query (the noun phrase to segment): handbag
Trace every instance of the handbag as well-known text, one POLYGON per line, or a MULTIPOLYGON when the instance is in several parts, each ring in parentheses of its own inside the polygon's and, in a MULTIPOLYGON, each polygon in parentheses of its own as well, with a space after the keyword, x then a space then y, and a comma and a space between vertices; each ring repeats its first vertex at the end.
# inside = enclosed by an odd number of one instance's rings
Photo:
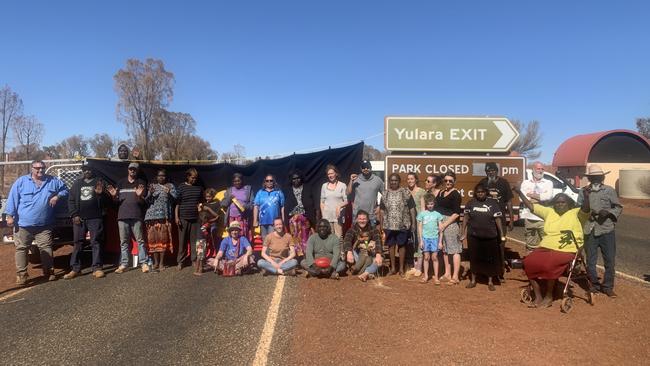
MULTIPOLYGON (((237 276, 236 275, 236 266, 237 260, 227 260, 226 262, 225 260, 223 267, 222 276, 227 277, 237 276)), ((235 250, 234 251, 236 256, 240 255, 239 254, 239 245, 241 241, 241 237, 238 242, 235 246, 235 250)))

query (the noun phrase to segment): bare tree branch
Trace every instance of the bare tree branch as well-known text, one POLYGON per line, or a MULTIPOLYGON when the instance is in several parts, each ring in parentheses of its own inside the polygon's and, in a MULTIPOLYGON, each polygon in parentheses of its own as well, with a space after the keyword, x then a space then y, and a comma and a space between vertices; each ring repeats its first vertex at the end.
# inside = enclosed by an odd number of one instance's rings
POLYGON ((154 159, 160 152, 156 150, 156 145, 152 142, 158 138, 162 131, 161 125, 157 124, 163 120, 155 117, 162 110, 169 105, 173 97, 173 91, 174 77, 173 73, 166 71, 162 60, 148 59, 144 62, 129 58, 125 68, 118 71, 114 76, 115 84, 115 89, 118 95, 117 113, 118 119, 124 123, 130 136, 137 145, 142 147, 142 159, 154 159))
POLYGON ((539 122, 535 120, 528 122, 530 123, 524 124, 517 120, 511 120, 511 121, 515 128, 519 131, 520 135, 511 148, 512 151, 516 151, 529 160, 538 159, 542 152, 538 149, 541 147, 542 136, 539 127, 539 122))

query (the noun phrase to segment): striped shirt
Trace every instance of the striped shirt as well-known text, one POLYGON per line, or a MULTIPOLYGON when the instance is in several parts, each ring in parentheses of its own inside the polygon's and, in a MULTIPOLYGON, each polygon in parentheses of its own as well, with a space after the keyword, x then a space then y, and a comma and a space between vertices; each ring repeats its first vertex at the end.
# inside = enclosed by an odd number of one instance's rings
POLYGON ((178 195, 177 201, 178 205, 179 219, 193 220, 198 218, 198 204, 204 201, 204 191, 201 186, 189 185, 186 183, 182 183, 177 187, 178 195))

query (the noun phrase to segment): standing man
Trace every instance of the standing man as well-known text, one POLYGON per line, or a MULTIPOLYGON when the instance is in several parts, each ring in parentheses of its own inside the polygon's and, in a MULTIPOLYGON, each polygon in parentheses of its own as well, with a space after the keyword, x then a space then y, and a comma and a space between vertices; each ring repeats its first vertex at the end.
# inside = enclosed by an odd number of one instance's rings
MULTIPOLYGON (((498 203, 502 213, 501 219, 503 231, 503 237, 506 237, 507 232, 514 230, 512 202, 513 196, 509 182, 505 178, 498 176, 498 165, 494 162, 487 162, 485 165, 486 178, 482 179, 479 183, 484 185, 488 190, 488 197, 496 200, 498 203), (506 218, 506 212, 510 218, 508 222, 506 218)), ((505 241, 499 240, 501 253, 501 257, 505 259, 505 241)), ((503 268, 507 268, 507 263, 504 262, 503 268)), ((505 278, 501 277, 500 280, 505 281, 505 278)))
POLYGON ((13 185, 9 194, 5 211, 6 215, 6 222, 8 227, 17 226, 15 230, 14 239, 16 250, 15 257, 17 272, 17 285, 25 285, 28 278, 27 269, 27 256, 28 249, 34 242, 39 249, 44 276, 50 281, 56 280, 53 269, 53 252, 52 248, 53 240, 52 229, 55 219, 55 207, 60 199, 68 196, 68 190, 64 183, 57 178, 45 174, 46 167, 43 161, 37 160, 31 163, 31 174, 19 177, 13 185))
MULTIPOLYGON (((585 237, 585 247, 587 254, 587 269, 592 291, 600 291, 613 299, 618 295, 613 291, 615 272, 615 257, 616 253, 615 228, 618 218, 622 211, 622 206, 614 188, 603 183, 606 174, 599 165, 589 164, 585 174, 590 183, 585 189, 590 190, 589 199, 591 211, 590 218, 584 225, 583 229, 585 237), (603 282, 599 284, 596 268, 598 255, 599 248, 603 258, 605 270, 603 282)), ((579 205, 585 199, 582 190, 578 196, 579 205)))
POLYGON ((64 276, 64 279, 72 279, 79 275, 81 268, 80 254, 87 232, 90 232, 90 242, 92 250, 92 274, 94 278, 103 278, 105 274, 102 269, 101 250, 104 232, 103 221, 104 209, 106 198, 103 181, 95 176, 93 170, 87 165, 82 165, 82 177, 74 182, 70 190, 68 202, 69 214, 72 219, 73 227, 74 246, 70 261, 71 271, 64 276))
MULTIPOLYGON (((553 198, 553 185, 551 181, 543 177, 544 171, 544 165, 540 162, 535 162, 533 165, 531 178, 523 181, 520 188, 521 192, 534 204, 540 204, 553 198)), ((529 253, 538 246, 544 234, 544 220, 538 216, 535 215, 522 205, 519 216, 524 219, 525 227, 525 236, 526 248, 529 253)))
POLYGON ((384 193, 384 183, 382 179, 372 173, 372 167, 370 161, 364 160, 361 164, 361 175, 355 174, 351 174, 350 178, 350 182, 347 186, 347 195, 353 195, 353 208, 352 217, 356 218, 359 210, 367 211, 370 216, 370 223, 375 227, 378 223, 377 215, 378 211, 377 199, 378 201, 378 193, 384 193))
POLYGON ((118 212, 118 227, 121 247, 120 264, 115 273, 121 274, 127 270, 129 258, 129 247, 132 233, 138 244, 138 259, 143 273, 149 272, 149 268, 147 264, 147 253, 145 249, 143 222, 145 203, 144 198, 146 195, 146 186, 144 181, 138 177, 139 164, 133 162, 128 165, 128 176, 119 181, 116 188, 112 186, 108 186, 108 191, 119 207, 118 212))

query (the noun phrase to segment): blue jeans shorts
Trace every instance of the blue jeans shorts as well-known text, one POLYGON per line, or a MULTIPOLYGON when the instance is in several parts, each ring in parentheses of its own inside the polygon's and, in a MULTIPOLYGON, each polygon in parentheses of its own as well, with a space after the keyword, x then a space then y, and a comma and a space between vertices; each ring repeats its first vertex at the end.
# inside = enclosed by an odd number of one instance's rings
POLYGON ((436 237, 432 238, 425 238, 421 239, 423 240, 424 247, 421 252, 437 253, 438 251, 438 245, 439 239, 436 237))

